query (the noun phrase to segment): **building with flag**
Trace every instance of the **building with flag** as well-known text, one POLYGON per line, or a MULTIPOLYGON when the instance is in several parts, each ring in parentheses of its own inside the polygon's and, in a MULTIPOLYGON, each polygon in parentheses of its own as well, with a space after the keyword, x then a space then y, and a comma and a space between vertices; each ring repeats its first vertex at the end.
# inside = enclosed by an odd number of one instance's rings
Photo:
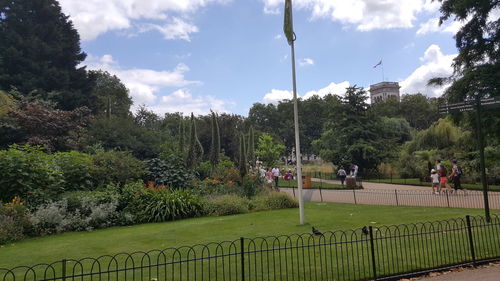
POLYGON ((398 82, 381 82, 376 84, 370 85, 370 89, 369 89, 371 101, 372 104, 383 101, 391 97, 396 98, 399 102, 400 98, 400 90, 399 92, 400 87, 398 82))

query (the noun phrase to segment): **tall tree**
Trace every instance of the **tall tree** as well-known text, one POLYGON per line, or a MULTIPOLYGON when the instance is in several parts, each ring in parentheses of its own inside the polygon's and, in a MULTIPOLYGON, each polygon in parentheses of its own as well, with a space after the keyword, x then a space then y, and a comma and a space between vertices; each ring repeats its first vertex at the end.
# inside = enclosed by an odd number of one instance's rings
POLYGON ((199 161, 203 155, 203 148, 197 136, 196 121, 192 112, 191 114, 191 123, 190 134, 188 152, 186 160, 186 166, 189 168, 193 168, 199 161))
POLYGON ((185 146, 185 128, 184 121, 182 117, 183 116, 179 116, 179 124, 178 143, 178 147, 179 155, 183 158, 184 158, 185 146))
POLYGON ((59 3, 55 0, 0 0, 0 89, 9 90, 13 87, 25 94, 36 92, 42 94, 50 92, 57 92, 58 94, 52 97, 59 103, 60 108, 68 110, 81 106, 90 106, 93 102, 90 96, 91 84, 84 67, 78 67, 87 55, 82 52, 80 47, 79 36, 72 23, 62 12, 59 3))
POLYGON ((285 151, 285 147, 283 144, 275 142, 270 134, 264 133, 259 137, 256 154, 268 169, 272 167, 278 162, 279 158, 285 151))
POLYGON ((254 131, 253 126, 250 126, 249 132, 248 135, 247 156, 247 159, 249 163, 251 168, 255 168, 256 167, 255 158, 255 150, 254 131))
POLYGON ((130 115, 130 107, 132 104, 132 100, 129 94, 129 91, 119 78, 105 71, 98 70, 100 71, 89 71, 89 77, 93 82, 93 87, 91 95, 92 96, 92 100, 95 104, 89 105, 95 115, 104 115, 104 114, 124 117, 130 115))
MULTIPOLYGON (((442 3, 440 10, 442 14, 440 18, 440 24, 452 17, 457 20, 465 23, 455 35, 456 46, 460 52, 454 60, 454 75, 449 78, 453 83, 445 95, 451 100, 462 100, 465 98, 473 98, 477 93, 481 96, 490 95, 500 95, 500 18, 494 14, 500 7, 500 1, 496 0, 477 0, 473 1, 465 0, 438 0, 442 3)), ((439 80, 433 82, 439 82, 439 80)))
POLYGON ((217 118, 216 114, 212 111, 211 120, 212 138, 210 152, 210 162, 212 166, 212 167, 216 167, 218 165, 220 156, 220 138, 219 127, 217 118))
POLYGON ((243 134, 240 134, 240 146, 239 155, 240 153, 239 162, 239 168, 240 176, 243 178, 247 173, 248 172, 247 167, 246 150, 245 139, 243 134))
MULTIPOLYGON (((454 61, 454 74, 450 77, 440 77, 429 80, 431 84, 446 84, 451 82, 451 86, 446 90, 444 98, 452 102, 490 96, 496 97, 500 96, 500 19, 497 14, 500 7, 500 1, 496 0, 439 0, 441 13, 440 24, 451 18, 464 23, 455 36, 456 46, 459 52, 454 61)), ((483 117, 483 123, 487 140, 494 141, 500 137, 500 118, 497 110, 485 110, 483 117)), ((476 126, 475 114, 471 113, 456 116, 456 121, 465 120, 470 127, 476 126)))

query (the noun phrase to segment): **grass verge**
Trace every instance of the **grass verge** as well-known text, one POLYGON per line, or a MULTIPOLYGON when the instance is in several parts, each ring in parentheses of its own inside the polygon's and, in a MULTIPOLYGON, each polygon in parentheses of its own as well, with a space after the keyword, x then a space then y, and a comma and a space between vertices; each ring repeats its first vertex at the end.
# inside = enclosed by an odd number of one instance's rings
MULTIPOLYGON (((388 178, 390 179, 375 179, 363 180, 366 182, 382 183, 393 184, 409 185, 424 186, 431 186, 431 184, 427 182, 421 182, 418 178, 400 179, 392 179, 388 178)), ((462 183, 462 186, 467 189, 474 190, 481 190, 483 189, 482 184, 470 184, 462 183)), ((488 188, 492 191, 500 191, 500 185, 489 185, 488 188)), ((453 186, 453 184, 450 185, 453 186)))
POLYGON ((332 230, 358 228, 367 225, 382 225, 401 224, 461 217, 467 215, 481 215, 484 210, 476 209, 432 208, 379 206, 325 203, 306 203, 305 208, 306 225, 298 225, 298 209, 287 209, 221 217, 208 217, 189 219, 171 222, 146 224, 122 227, 116 227, 90 232, 76 232, 28 239, 15 243, 6 245, 0 248, 0 267, 9 268, 20 265, 30 265, 70 258, 97 257, 102 255, 181 246, 216 241, 233 240, 242 237, 251 237, 310 232, 312 225, 321 230, 332 230))

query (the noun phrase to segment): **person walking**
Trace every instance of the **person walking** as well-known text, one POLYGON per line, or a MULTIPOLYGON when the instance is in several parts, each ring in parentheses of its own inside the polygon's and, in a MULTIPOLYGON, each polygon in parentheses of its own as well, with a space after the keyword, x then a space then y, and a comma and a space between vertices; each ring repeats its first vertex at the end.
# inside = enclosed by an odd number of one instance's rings
POLYGON ((459 166, 456 159, 453 159, 452 162, 453 164, 451 173, 449 178, 452 183, 454 184, 453 188, 456 194, 459 191, 457 190, 461 190, 465 193, 463 194, 467 194, 467 191, 461 185, 461 176, 463 175, 463 171, 461 167, 462 166, 459 166))
POLYGON ((440 185, 439 174, 435 171, 437 170, 433 169, 431 170, 431 174, 430 176, 432 180, 432 189, 434 194, 439 194, 438 190, 440 189, 439 186, 440 185))
POLYGON ((279 181, 280 171, 278 167, 276 167, 272 169, 272 171, 274 179, 275 184, 275 188, 278 189, 278 185, 279 181))
POLYGON ((346 174, 347 175, 345 170, 341 167, 338 171, 337 174, 341 182, 341 185, 344 186, 344 182, 346 178, 346 174))

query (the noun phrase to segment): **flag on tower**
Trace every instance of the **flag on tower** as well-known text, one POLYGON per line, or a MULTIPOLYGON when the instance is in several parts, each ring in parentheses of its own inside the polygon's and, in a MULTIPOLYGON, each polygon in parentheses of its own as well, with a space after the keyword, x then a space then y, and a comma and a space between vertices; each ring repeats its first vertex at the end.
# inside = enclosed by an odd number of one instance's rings
POLYGON ((381 60, 374 66, 372 67, 375 68, 380 65, 382 65, 382 60, 381 60))
POLYGON ((289 45, 291 45, 294 40, 293 24, 292 17, 292 5, 291 0, 286 0, 285 2, 284 17, 284 25, 283 29, 289 45))

